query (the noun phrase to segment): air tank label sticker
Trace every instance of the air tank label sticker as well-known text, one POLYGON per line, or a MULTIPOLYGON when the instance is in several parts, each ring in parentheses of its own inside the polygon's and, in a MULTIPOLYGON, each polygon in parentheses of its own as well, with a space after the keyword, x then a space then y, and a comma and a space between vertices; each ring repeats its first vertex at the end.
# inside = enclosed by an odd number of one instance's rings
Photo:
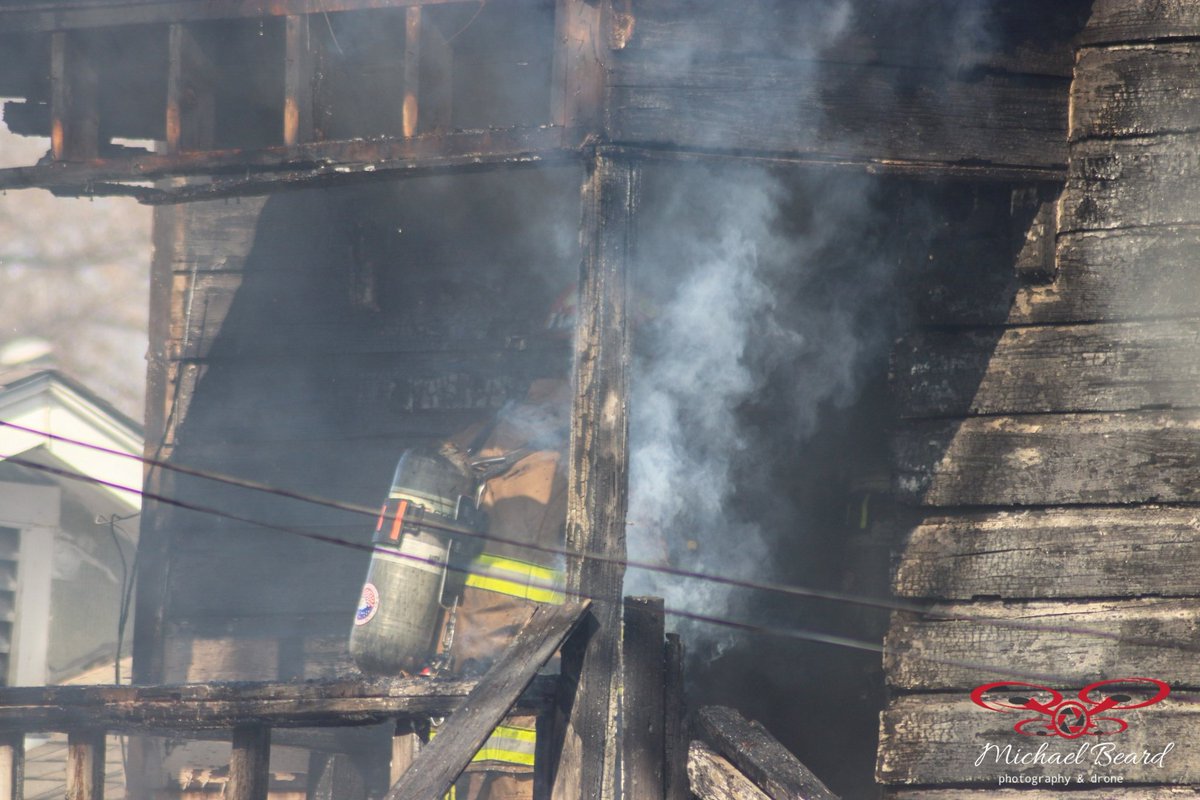
POLYGON ((375 616, 379 608, 379 593, 375 586, 371 583, 366 583, 363 588, 359 604, 356 612, 354 624, 357 626, 366 624, 375 616))

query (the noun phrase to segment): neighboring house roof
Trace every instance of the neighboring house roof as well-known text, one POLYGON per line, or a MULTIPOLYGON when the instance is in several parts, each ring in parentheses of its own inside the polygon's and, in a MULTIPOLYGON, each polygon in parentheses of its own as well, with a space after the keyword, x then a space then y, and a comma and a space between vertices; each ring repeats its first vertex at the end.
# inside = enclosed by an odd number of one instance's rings
POLYGON ((18 368, 0 373, 0 424, 0 461, 14 457, 103 481, 109 485, 94 484, 44 472, 38 474, 75 494, 103 493, 127 510, 139 509, 143 467, 138 458, 142 455, 143 433, 142 427, 77 381, 56 370, 48 369, 18 368), (44 433, 105 448, 114 452, 107 452, 48 437, 44 433))

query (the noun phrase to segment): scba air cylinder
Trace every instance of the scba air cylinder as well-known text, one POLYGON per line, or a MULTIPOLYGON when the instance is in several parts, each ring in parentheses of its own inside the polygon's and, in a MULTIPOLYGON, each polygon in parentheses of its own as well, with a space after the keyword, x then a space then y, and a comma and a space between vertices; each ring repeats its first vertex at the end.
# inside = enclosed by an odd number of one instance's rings
POLYGON ((445 588, 461 582, 461 577, 449 570, 457 552, 463 549, 461 535, 477 529, 472 515, 474 483, 469 466, 448 446, 439 449, 416 448, 406 451, 399 459, 391 489, 373 535, 373 552, 351 632, 349 648, 355 663, 365 672, 391 675, 419 670, 433 655, 445 588))

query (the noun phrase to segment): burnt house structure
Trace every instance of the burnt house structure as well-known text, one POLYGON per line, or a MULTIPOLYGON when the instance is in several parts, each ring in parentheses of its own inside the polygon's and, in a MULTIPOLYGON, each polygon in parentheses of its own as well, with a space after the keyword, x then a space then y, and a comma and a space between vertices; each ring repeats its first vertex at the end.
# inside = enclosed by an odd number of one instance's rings
MULTIPOLYGON (((691 0, 3 0, 0 4, 0 88, 10 129, 50 140, 41 163, 0 170, 0 188, 135 197, 156 206, 144 516, 139 545, 134 681, 152 685, 237 680, 285 681, 346 675, 345 633, 365 563, 362 518, 347 506, 374 506, 400 449, 446 436, 496 410, 539 377, 573 377, 567 543, 570 592, 590 600, 588 638, 565 657, 574 686, 564 712, 556 796, 611 797, 639 791, 617 768, 632 725, 619 727, 622 587, 638 298, 670 304, 669 254, 736 216, 737 187, 768 175, 777 242, 811 242, 807 262, 771 271, 762 286, 798 321, 819 305, 846 311, 837 321, 871 328, 858 347, 821 355, 835 325, 804 334, 819 343, 782 362, 751 348, 738 356, 767 365, 736 411, 766 472, 731 479, 737 514, 778 530, 770 552, 781 581, 818 590, 823 600, 784 598, 748 605, 769 643, 739 647, 693 672, 693 699, 742 705, 844 796, 921 798, 1007 796, 1002 779, 1052 775, 1052 768, 978 760, 986 743, 1028 744, 1006 716, 971 703, 973 687, 1011 678, 1072 692, 1100 680, 1149 676, 1172 686, 1167 701, 1126 713, 1121 750, 1152 753, 1176 743, 1163 761, 1097 769, 1122 786, 1074 785, 1078 797, 1172 797, 1200 784, 1196 739, 1197 520, 1198 273, 1200 10, 1172 0, 865 3, 691 0), (836 364, 854 378, 811 402, 812 425, 798 426, 789 386, 836 364), (544 310, 577 278, 580 310, 573 345, 539 330, 544 310), (831 636, 879 650, 862 655, 831 648, 831 636), (788 631, 825 642, 798 647, 788 631), (764 495, 775 511, 753 517, 764 495)), ((254 731, 239 727, 234 750, 254 753, 254 731)), ((143 774, 156 759, 149 743, 136 752, 143 774)))

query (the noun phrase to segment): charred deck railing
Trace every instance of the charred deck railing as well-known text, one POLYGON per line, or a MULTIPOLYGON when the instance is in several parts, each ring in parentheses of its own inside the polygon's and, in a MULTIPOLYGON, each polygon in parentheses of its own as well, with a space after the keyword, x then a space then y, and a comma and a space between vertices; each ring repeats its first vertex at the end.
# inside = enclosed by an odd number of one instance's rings
MULTIPOLYGON (((569 709, 579 676, 537 674, 571 636, 588 637, 588 601, 539 608, 507 651, 480 680, 415 678, 348 679, 299 682, 234 682, 153 686, 67 686, 0 689, 0 800, 22 800, 26 733, 60 732, 68 735, 66 800, 103 800, 105 735, 115 733, 190 739, 230 738, 233 746, 223 800, 265 800, 268 793, 270 749, 273 729, 352 727, 394 722, 390 787, 384 800, 426 800, 443 796, 496 726, 513 710, 539 716, 539 747, 534 797, 548 797, 557 771, 577 769, 554 726, 555 713, 569 709), (436 716, 450 717, 437 737, 423 745, 412 723, 436 716)), ((765 797, 837 800, 828 789, 763 729, 729 709, 705 708, 696 715, 696 732, 704 741, 690 741, 684 721, 681 644, 678 636, 664 634, 662 600, 655 598, 625 598, 623 628, 623 797, 655 800, 760 800, 765 797)), ((343 792, 314 790, 314 775, 310 775, 309 797, 336 797, 343 792)), ((346 747, 330 738, 322 749, 346 747)))
MULTIPOLYGON (((578 676, 537 674, 576 629, 580 637, 590 635, 584 621, 589 602, 540 607, 509 648, 480 680, 415 678, 352 679, 297 682, 232 682, 151 686, 61 686, 0 689, 0 800, 22 800, 25 734, 58 732, 68 734, 66 800, 102 800, 106 734, 113 733, 192 739, 231 738, 232 749, 225 800, 265 800, 268 789, 268 761, 273 729, 347 727, 396 722, 389 800, 423 800, 443 796, 497 724, 514 709, 549 720, 552 709, 569 707, 578 676), (410 723, 433 716, 450 717, 439 735, 423 747, 410 723)), ((625 600, 626 669, 623 678, 630 723, 637 725, 627 747, 628 787, 639 797, 687 797, 686 746, 682 722, 681 650, 677 636, 664 639, 661 600, 634 598, 625 600)), ((538 771, 573 768, 550 759, 538 771)), ((539 753, 554 754, 553 736, 539 753)), ((553 781, 540 774, 539 787, 549 787, 553 781)))

